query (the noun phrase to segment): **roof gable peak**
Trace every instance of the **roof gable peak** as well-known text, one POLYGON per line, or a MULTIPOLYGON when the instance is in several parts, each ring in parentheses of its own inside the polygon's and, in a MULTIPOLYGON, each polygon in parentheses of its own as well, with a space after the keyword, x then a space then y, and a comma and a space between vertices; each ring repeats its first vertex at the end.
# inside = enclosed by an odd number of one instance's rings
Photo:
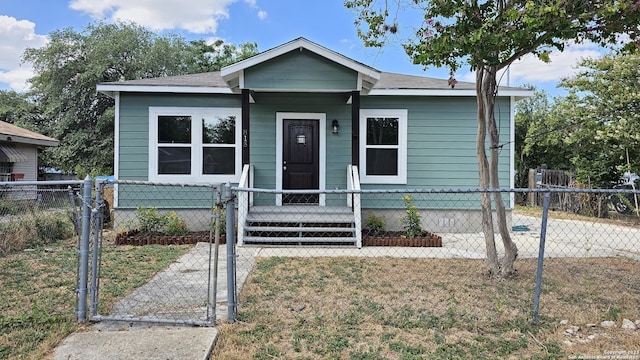
POLYGON ((318 55, 352 70, 358 73, 361 78, 368 83, 375 84, 380 78, 381 72, 373 68, 345 56, 339 53, 317 44, 303 37, 300 37, 291 41, 260 53, 247 59, 235 63, 222 68, 220 72, 225 81, 233 87, 235 85, 241 88, 244 87, 239 80, 242 76, 244 70, 251 67, 265 62, 287 53, 297 50, 306 50, 318 55))

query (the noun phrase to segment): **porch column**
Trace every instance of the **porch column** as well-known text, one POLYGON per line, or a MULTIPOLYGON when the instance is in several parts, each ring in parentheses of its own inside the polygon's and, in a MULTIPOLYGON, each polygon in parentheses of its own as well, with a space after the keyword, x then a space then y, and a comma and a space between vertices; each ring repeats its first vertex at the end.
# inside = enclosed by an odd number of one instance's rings
POLYGON ((351 101, 352 133, 352 157, 351 164, 359 166, 359 123, 360 101, 360 91, 352 91, 351 96, 352 103, 351 101))
POLYGON ((250 163, 250 130, 249 132, 250 124, 250 89, 241 89, 241 110, 242 144, 242 166, 246 165, 250 163))

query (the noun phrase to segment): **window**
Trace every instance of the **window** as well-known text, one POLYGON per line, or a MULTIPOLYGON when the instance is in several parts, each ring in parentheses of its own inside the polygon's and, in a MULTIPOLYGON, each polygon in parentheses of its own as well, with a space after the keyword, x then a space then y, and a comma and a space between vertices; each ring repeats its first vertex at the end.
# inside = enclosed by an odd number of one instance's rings
POLYGON ((383 184, 406 184, 407 144, 407 110, 401 109, 393 109, 383 110, 360 110, 360 170, 362 183, 383 184))
POLYGON ((150 122, 149 131, 149 180, 162 181, 222 182, 233 181, 238 181, 241 169, 240 125, 241 110, 233 108, 169 108, 151 107, 149 113, 150 122))

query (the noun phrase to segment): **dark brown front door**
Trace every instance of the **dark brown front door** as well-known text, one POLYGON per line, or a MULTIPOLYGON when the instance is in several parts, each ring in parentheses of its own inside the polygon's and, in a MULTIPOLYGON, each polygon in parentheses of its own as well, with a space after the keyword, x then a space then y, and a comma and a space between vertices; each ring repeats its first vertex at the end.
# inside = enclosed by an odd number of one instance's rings
MULTIPOLYGON (((319 120, 309 120, 283 119, 283 162, 282 166, 283 176, 283 190, 302 189, 319 189, 319 120)), ((317 204, 319 198, 318 194, 285 194, 283 197, 283 204, 317 204)))

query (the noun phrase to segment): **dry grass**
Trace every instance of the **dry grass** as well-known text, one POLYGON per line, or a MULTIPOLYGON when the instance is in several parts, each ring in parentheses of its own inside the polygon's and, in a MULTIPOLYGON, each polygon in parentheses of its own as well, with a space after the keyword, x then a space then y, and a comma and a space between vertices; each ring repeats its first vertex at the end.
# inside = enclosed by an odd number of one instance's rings
POLYGON ((539 323, 533 326, 531 313, 536 265, 535 260, 522 260, 517 263, 518 275, 508 281, 487 278, 483 261, 455 259, 330 258, 263 258, 258 261, 240 296, 239 322, 222 325, 212 359, 330 358, 343 359, 553 359, 579 354, 600 355, 612 350, 640 351, 640 331, 616 329, 588 328, 587 324, 605 320, 640 319, 640 276, 638 262, 624 258, 598 259, 548 259, 545 264, 539 323), (576 336, 566 336, 563 331, 572 326, 581 327, 576 336), (560 325, 560 320, 569 320, 568 325, 560 325))
MULTIPOLYGON (((549 210, 549 217, 553 219, 572 220, 584 221, 591 223, 603 223, 636 228, 640 228, 640 217, 636 216, 635 212, 631 214, 620 214, 613 210, 609 210, 607 218, 601 218, 576 214, 571 212, 549 210)), ((515 213, 540 218, 542 217, 542 208, 540 207, 516 206, 515 213)))

